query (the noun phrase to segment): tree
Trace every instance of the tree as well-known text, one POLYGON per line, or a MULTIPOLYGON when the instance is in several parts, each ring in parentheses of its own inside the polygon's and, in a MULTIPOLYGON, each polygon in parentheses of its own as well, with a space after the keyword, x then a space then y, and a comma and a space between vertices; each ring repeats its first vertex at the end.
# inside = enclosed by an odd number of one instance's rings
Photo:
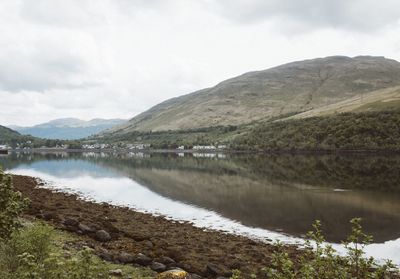
POLYGON ((0 169, 0 240, 6 240, 10 238, 12 233, 17 229, 21 228, 21 223, 18 217, 26 207, 28 203, 27 199, 23 198, 20 192, 14 192, 12 184, 11 176, 7 175, 0 169))

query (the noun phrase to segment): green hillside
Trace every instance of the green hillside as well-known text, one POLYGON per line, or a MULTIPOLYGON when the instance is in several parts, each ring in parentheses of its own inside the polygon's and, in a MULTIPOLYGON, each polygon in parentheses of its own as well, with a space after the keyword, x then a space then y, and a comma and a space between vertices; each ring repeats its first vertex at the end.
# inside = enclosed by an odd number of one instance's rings
POLYGON ((278 121, 260 124, 246 133, 237 138, 232 143, 232 147, 236 149, 255 150, 400 150, 400 110, 383 112, 379 111, 372 112, 350 113, 343 113, 335 115, 283 121, 278 121))
POLYGON ((260 120, 264 121, 284 115, 292 115, 301 114, 305 117, 334 113, 339 109, 342 102, 351 102, 344 111, 367 111, 371 108, 361 106, 367 102, 384 111, 387 105, 393 106, 393 101, 398 102, 400 95, 392 93, 400 88, 400 62, 380 57, 360 56, 352 58, 341 56, 327 57, 290 63, 263 71, 251 72, 222 82, 214 87, 202 90, 186 95, 168 100, 131 119, 127 124, 114 129, 110 133, 122 135, 134 131, 157 131, 194 129, 215 126, 241 125, 260 120), (315 111, 322 108, 330 113, 315 111))
POLYGON ((8 145, 14 148, 18 146, 22 148, 25 147, 39 147, 43 146, 52 147, 66 143, 65 141, 55 140, 51 140, 43 139, 35 137, 28 135, 23 135, 9 128, 0 125, 0 144, 4 145, 8 145))
POLYGON ((129 133, 110 135, 97 140, 112 143, 118 142, 123 143, 141 142, 151 144, 154 149, 170 149, 183 145, 187 148, 196 145, 215 145, 222 144, 226 145, 232 150, 257 151, 304 151, 365 150, 387 150, 393 150, 400 151, 400 110, 392 110, 390 111, 353 112, 335 114, 324 116, 318 116, 301 119, 292 119, 282 116, 284 120, 280 119, 272 119, 268 121, 261 121, 243 125, 233 126, 220 126, 204 128, 153 132, 133 131, 129 133))
POLYGON ((22 136, 17 132, 13 130, 6 127, 0 125, 0 144, 9 144, 13 141, 20 139, 22 136))

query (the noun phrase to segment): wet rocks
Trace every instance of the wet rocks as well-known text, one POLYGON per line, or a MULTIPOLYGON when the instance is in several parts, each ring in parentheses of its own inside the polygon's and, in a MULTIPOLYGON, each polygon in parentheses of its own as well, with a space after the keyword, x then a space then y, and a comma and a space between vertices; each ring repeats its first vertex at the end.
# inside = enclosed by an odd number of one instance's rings
POLYGON ((150 268, 154 271, 158 272, 162 272, 166 270, 167 268, 164 264, 157 262, 152 262, 150 266, 150 268))
POLYGON ((131 238, 135 240, 136 241, 142 241, 149 240, 150 238, 150 236, 145 234, 141 234, 125 232, 125 234, 126 236, 131 238))
POLYGON ((149 257, 141 253, 140 253, 136 255, 134 261, 136 263, 143 266, 149 265, 152 261, 153 260, 149 257))
POLYGON ((80 223, 78 226, 78 228, 83 234, 87 234, 95 232, 95 229, 92 228, 84 224, 80 223))
POLYGON ((109 233, 104 230, 100 230, 96 232, 95 236, 98 241, 102 242, 106 242, 111 240, 111 237, 109 233))
POLYGON ((135 261, 135 257, 132 255, 128 253, 124 252, 120 253, 117 257, 117 260, 121 263, 125 264, 129 263, 133 263, 135 261))
POLYGON ((232 273, 231 271, 226 268, 222 266, 211 263, 208 263, 206 266, 206 273, 211 275, 214 276, 229 277, 227 278, 231 277, 232 273))
POLYGON ((62 223, 66 226, 69 227, 77 227, 79 225, 79 221, 77 219, 70 217, 66 217, 63 221, 62 223))
POLYGON ((176 261, 171 258, 166 256, 162 256, 164 257, 161 257, 158 261, 163 264, 170 268, 171 267, 176 267, 176 261))

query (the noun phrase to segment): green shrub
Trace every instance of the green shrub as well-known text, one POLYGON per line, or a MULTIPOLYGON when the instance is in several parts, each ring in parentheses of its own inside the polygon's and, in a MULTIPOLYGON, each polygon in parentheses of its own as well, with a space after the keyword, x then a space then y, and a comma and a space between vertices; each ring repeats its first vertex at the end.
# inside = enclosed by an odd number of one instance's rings
POLYGON ((26 207, 28 202, 26 199, 22 198, 21 193, 14 191, 12 185, 11 176, 7 175, 0 169, 0 240, 5 240, 9 239, 12 233, 16 230, 21 227, 19 216, 26 207))
POLYGON ((21 267, 26 268, 26 264, 28 263, 34 266, 42 263, 50 255, 51 247, 52 227, 42 224, 38 224, 36 225, 30 225, 19 231, 15 231, 7 241, 0 243, 0 262, 1 270, 10 272, 11 273, 17 273, 21 271, 21 267))
POLYGON ((27 199, 22 198, 21 193, 14 191, 11 178, 0 170, 0 278, 3 279, 33 279, 37 278, 46 279, 65 278, 72 279, 85 278, 90 279, 107 277, 107 271, 104 266, 96 262, 91 252, 87 249, 80 251, 76 256, 69 258, 63 257, 61 250, 55 246, 52 240, 54 233, 53 228, 47 225, 38 223, 22 226, 22 222, 20 218, 21 213, 26 207, 28 203, 27 199))
POLYGON ((309 240, 306 241, 304 253, 297 261, 292 259, 286 252, 282 244, 277 243, 277 251, 272 255, 271 267, 265 268, 264 272, 267 278, 280 279, 298 278, 307 279, 344 279, 351 278, 362 279, 366 278, 375 279, 380 279, 391 278, 392 272, 395 266, 389 261, 379 266, 373 258, 364 258, 364 247, 372 241, 372 237, 365 234, 362 231, 360 218, 351 219, 352 232, 344 244, 348 253, 344 256, 340 256, 329 244, 325 244, 325 239, 321 230, 321 221, 316 221, 313 225, 314 230, 308 233, 309 240))
POLYGON ((12 235, 9 240, 0 244, 0 278, 5 279, 17 278, 22 279, 35 278, 46 279, 65 278, 71 279, 88 278, 86 279, 108 278, 108 271, 98 258, 97 260, 89 248, 85 248, 72 256, 64 256, 65 251, 57 247, 54 242, 54 229, 47 225, 41 223, 27 226, 12 235))

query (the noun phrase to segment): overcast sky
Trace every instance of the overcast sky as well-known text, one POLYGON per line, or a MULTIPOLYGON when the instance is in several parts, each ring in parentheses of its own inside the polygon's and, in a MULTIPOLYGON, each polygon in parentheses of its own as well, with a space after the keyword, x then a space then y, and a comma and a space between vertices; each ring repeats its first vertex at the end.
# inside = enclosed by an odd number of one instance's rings
POLYGON ((394 0, 159 0, 0 0, 0 125, 30 125, 62 117, 75 117, 84 119, 101 118, 130 118, 164 100, 203 88, 212 86, 225 79, 250 71, 264 69, 291 61, 334 55, 378 55, 400 60, 400 1, 394 0))

